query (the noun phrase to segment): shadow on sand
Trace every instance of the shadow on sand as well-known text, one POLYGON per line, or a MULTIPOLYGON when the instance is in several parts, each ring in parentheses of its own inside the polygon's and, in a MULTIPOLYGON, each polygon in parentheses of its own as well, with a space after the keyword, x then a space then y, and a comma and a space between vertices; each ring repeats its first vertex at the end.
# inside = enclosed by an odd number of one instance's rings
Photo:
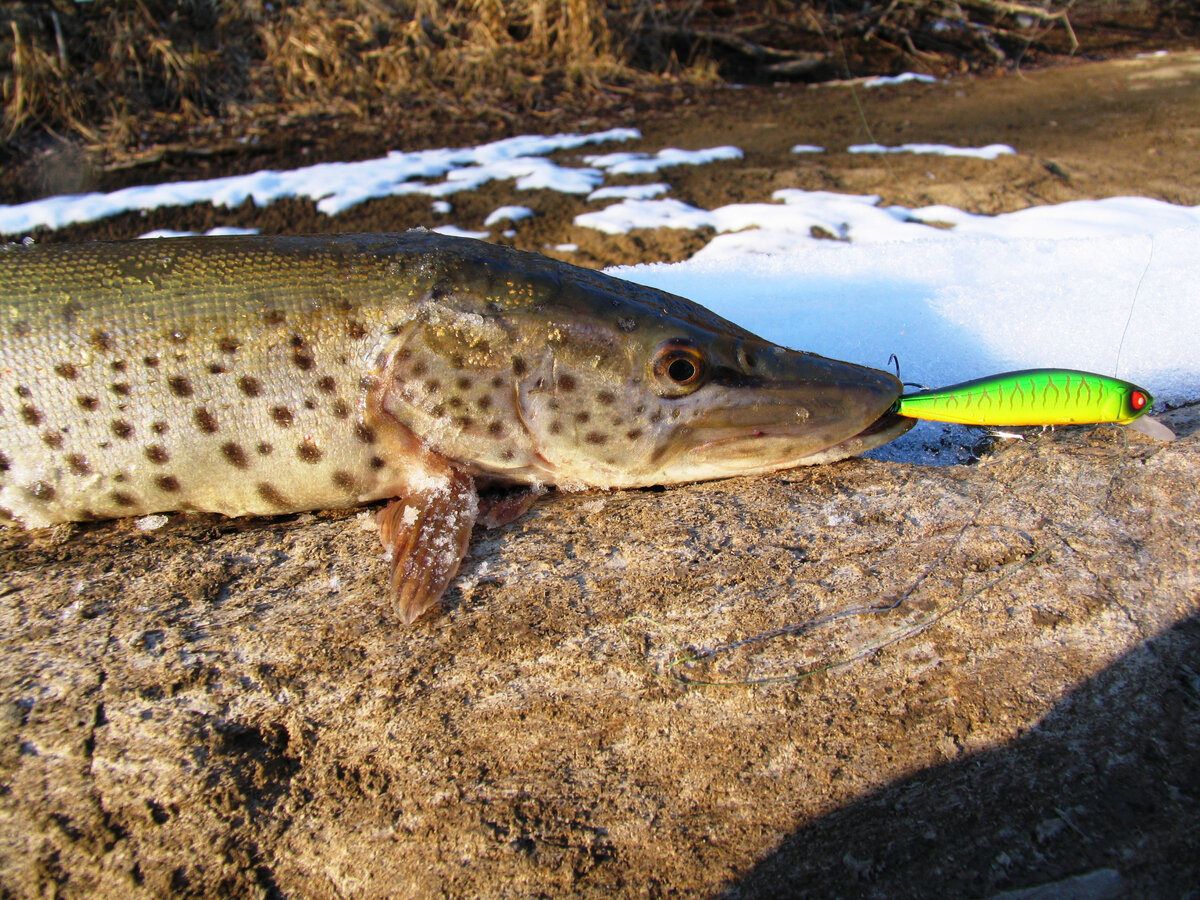
POLYGON ((1053 885, 1036 898, 1200 897, 1200 629, 1200 617, 1192 617, 1138 648, 1071 693, 1028 733, 1008 745, 951 762, 897 782, 795 832, 738 882, 726 887, 723 897, 984 897, 1021 888, 1053 885), (1090 872, 1093 877, 1052 886, 1090 872))

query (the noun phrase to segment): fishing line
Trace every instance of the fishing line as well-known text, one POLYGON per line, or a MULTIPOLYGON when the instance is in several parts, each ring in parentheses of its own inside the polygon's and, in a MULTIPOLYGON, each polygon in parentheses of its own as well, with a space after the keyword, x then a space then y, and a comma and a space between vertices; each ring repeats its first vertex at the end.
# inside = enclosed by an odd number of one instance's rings
POLYGON ((1150 252, 1136 287, 1135 294, 1130 306, 1126 322, 1120 338, 1113 371, 1114 377, 1118 377, 1120 359, 1127 333, 1130 327, 1137 300, 1144 280, 1151 266, 1155 248, 1153 233, 1148 235, 1150 242, 1150 252))

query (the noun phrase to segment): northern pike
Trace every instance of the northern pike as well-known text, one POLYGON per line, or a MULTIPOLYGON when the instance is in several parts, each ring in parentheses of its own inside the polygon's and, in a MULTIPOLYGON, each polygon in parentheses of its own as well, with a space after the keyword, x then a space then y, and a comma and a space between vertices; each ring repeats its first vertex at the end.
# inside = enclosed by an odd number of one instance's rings
POLYGON ((381 541, 390 555, 392 599, 407 624, 438 600, 461 564, 475 521, 496 524, 519 516, 539 489, 629 488, 760 473, 840 459, 889 441, 914 422, 890 412, 902 385, 888 373, 774 345, 682 298, 530 253, 417 230, 409 233, 299 237, 208 237, 2 248, 0 264, 0 516, 30 527, 186 509, 244 517, 390 501, 378 514, 381 541), (518 486, 516 496, 479 495, 498 486, 518 486))

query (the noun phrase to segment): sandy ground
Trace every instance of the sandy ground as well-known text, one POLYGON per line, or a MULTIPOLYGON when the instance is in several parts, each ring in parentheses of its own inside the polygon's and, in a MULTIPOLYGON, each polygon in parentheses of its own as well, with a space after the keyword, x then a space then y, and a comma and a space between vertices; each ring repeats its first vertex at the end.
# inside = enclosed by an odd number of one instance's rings
MULTIPOLYGON (((127 522, 0 533, 0 896, 765 896, 983 897, 1062 881, 1053 895, 1187 897, 1200 881, 1200 617, 1200 552, 1195 537, 1199 459, 1194 410, 1174 415, 1182 440, 1162 446, 1115 427, 1049 433, 994 453, 976 466, 929 469, 861 460, 779 476, 653 491, 548 497, 514 525, 478 533, 443 611, 404 630, 384 603, 376 539, 353 511, 238 521, 178 515, 152 533, 127 522), (771 631, 855 610, 805 630, 771 631)), ((1076 198, 1135 194, 1200 205, 1200 54, 1080 64, 1040 72, 868 91, 836 86, 730 89, 666 113, 638 110, 578 127, 640 126, 643 150, 736 143, 746 159, 667 173, 679 198, 703 206, 768 198, 777 187, 825 188, 993 212, 1076 198), (848 143, 1012 143, 1022 155, 994 161, 845 155, 848 143), (831 148, 819 158, 789 154, 800 141, 831 148)), ((31 185, 105 186, 379 154, 406 141, 384 123, 372 130, 293 133, 266 128, 255 154, 178 157, 105 173, 50 154, 3 184, 9 200, 31 185)), ((513 242, 528 249, 574 240, 589 265, 681 258, 702 244, 704 235, 673 233, 605 237, 571 225, 581 199, 494 186, 458 201, 454 224, 475 228, 495 205, 522 201, 540 214, 513 242)), ((46 238, 77 239, 233 223, 286 232, 398 229, 431 223, 426 199, 374 201, 333 220, 296 201, 221 217, 201 208, 123 217, 46 238)))

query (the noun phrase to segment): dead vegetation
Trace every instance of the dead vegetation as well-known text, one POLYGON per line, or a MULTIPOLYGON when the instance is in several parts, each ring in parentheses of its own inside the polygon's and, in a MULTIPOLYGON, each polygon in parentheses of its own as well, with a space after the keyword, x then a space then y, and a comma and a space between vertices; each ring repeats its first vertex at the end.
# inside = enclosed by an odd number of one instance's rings
POLYGON ((1079 20, 1105 27, 1111 20, 1183 35, 1200 25, 1191 3, 1174 0, 878 0, 856 5, 839 0, 771 0, 762 4, 737 4, 723 0, 295 0, 18 0, 0 6, 0 92, 5 140, 50 134, 113 147, 134 145, 152 122, 179 130, 218 117, 258 115, 263 109, 287 109, 289 115, 336 113, 363 116, 433 107, 446 116, 532 114, 553 108, 566 97, 627 93, 669 82, 814 80, 915 69, 929 71, 1014 64, 1040 53, 1074 53, 1080 48, 1079 20))

